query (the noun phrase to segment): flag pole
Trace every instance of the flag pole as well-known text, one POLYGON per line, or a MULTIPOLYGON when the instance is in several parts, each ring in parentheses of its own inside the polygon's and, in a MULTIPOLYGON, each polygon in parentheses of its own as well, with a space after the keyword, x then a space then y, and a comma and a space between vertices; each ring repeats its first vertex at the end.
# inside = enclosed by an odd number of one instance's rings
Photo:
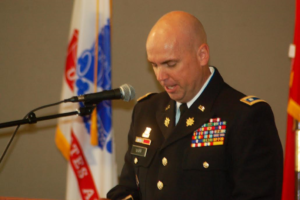
MULTIPOLYGON (((98 55, 99 51, 98 48, 99 42, 98 44, 99 25, 99 0, 96 0, 96 15, 95 34, 95 44, 94 57, 95 55, 94 64, 94 92, 97 92, 98 84, 98 55)), ((93 146, 97 146, 98 144, 98 133, 97 114, 97 107, 96 107, 93 112, 91 116, 91 124, 90 141, 93 146)))

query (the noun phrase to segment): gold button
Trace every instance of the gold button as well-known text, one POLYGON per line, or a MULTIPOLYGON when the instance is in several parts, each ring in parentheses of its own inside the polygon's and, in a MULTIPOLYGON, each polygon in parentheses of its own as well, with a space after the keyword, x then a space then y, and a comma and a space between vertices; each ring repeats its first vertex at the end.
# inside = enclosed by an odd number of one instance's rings
POLYGON ((204 168, 208 168, 209 166, 209 162, 208 164, 205 160, 205 162, 203 162, 203 166, 204 168))
POLYGON ((164 157, 162 160, 163 167, 164 165, 165 167, 168 163, 168 160, 164 157))
POLYGON ((138 159, 136 157, 134 160, 135 165, 136 164, 138 163, 138 159))
POLYGON ((163 183, 160 181, 158 181, 157 186, 159 190, 162 190, 163 188, 163 183))

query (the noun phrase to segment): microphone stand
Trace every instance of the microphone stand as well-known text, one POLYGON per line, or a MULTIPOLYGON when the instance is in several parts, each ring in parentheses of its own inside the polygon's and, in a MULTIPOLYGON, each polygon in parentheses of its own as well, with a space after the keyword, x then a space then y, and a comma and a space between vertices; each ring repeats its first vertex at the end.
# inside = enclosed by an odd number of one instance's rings
POLYGON ((0 123, 0 128, 4 128, 14 126, 26 124, 31 124, 41 121, 57 118, 75 115, 78 115, 83 116, 92 114, 93 110, 96 106, 97 105, 88 105, 84 107, 80 107, 79 110, 74 111, 70 112, 52 115, 45 116, 41 117, 36 117, 35 113, 33 112, 32 112, 29 114, 27 119, 25 119, 13 121, 2 123, 0 123))

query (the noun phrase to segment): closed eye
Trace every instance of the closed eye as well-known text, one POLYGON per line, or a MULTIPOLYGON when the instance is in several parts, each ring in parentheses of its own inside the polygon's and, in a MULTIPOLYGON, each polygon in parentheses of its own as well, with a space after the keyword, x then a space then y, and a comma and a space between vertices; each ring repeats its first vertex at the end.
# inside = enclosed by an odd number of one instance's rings
POLYGON ((170 61, 166 63, 168 67, 175 67, 177 63, 177 61, 170 61))

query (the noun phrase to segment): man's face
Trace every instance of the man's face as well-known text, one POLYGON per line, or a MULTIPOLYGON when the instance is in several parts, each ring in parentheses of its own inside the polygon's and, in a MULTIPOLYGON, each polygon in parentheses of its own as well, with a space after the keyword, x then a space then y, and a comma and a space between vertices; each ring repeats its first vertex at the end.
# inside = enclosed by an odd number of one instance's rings
POLYGON ((169 95, 171 99, 180 102, 187 102, 191 100, 199 91, 202 86, 203 80, 201 71, 202 67, 200 66, 199 57, 197 57, 197 51, 193 49, 185 44, 181 44, 177 39, 167 38, 160 41, 151 42, 151 40, 147 42, 147 50, 148 60, 152 65, 157 79, 169 95))

